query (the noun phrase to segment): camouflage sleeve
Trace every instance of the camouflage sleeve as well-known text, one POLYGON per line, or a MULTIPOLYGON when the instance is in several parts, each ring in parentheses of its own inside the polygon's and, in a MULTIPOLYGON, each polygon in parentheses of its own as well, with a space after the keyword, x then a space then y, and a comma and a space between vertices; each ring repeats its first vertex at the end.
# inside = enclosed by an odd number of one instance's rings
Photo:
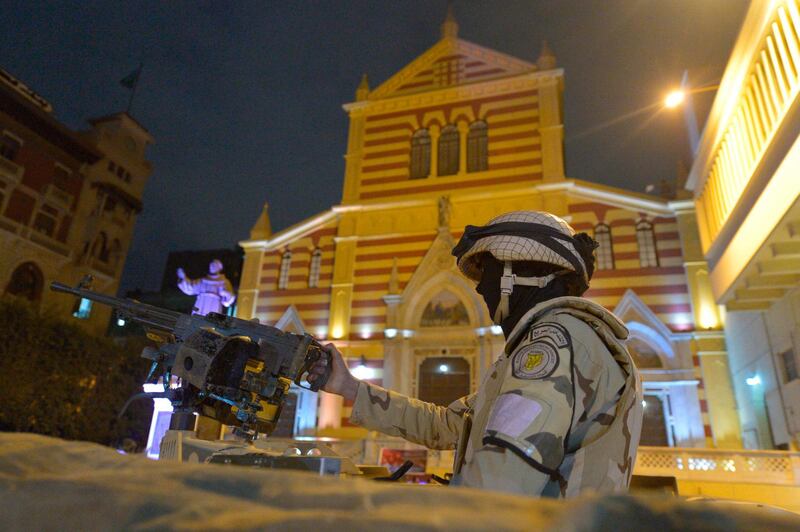
MULTIPOLYGON (((525 463, 529 466, 523 474, 524 492, 531 493, 530 489, 541 489, 549 479, 558 477, 558 468, 563 460, 574 414, 575 394, 572 375, 573 355, 572 341, 566 328, 555 316, 552 321, 537 323, 511 355, 501 390, 490 411, 482 441, 483 447, 477 451, 473 461, 474 467, 491 471, 480 462, 500 460, 498 450, 504 449, 502 463, 506 464, 490 474, 513 479, 521 474, 514 469, 525 463)), ((487 474, 481 474, 485 486, 487 474)))
POLYGON ((472 395, 458 400, 444 407, 405 396, 362 381, 360 382, 350 418, 350 422, 368 429, 378 431, 389 435, 402 437, 409 441, 423 445, 433 449, 452 449, 456 446, 463 424, 463 415, 472 399, 472 395))

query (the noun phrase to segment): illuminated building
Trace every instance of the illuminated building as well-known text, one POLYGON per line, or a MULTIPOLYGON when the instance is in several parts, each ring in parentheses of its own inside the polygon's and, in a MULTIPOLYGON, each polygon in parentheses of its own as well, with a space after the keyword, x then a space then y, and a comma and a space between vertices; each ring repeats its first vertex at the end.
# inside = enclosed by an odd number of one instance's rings
POLYGON ((711 321, 718 321, 717 304, 725 307, 725 325, 733 384, 738 404, 744 445, 748 448, 796 448, 800 442, 800 289, 800 95, 800 4, 795 0, 779 0, 752 3, 738 36, 707 123, 688 182, 694 192, 702 250, 709 267, 697 273, 708 278, 713 293, 704 298, 711 321))
MULTIPOLYGON (((471 283, 458 273, 450 251, 466 224, 481 225, 500 213, 521 209, 545 210, 566 218, 577 231, 586 231, 600 241, 599 266, 587 296, 616 312, 631 329, 631 347, 642 369, 647 397, 645 442, 654 445, 739 447, 739 426, 728 372, 724 339, 703 270, 692 201, 669 201, 564 176, 563 88, 564 74, 546 43, 533 63, 459 39, 455 20, 449 15, 442 27, 442 40, 379 86, 370 90, 366 76, 357 88, 355 101, 344 106, 350 121, 341 203, 273 235, 266 208, 253 228, 250 239, 240 243, 245 252, 237 315, 314 335, 335 342, 359 373, 400 392, 441 403, 475 390, 489 364, 502 353, 504 341, 471 283), (702 302, 711 302, 712 317, 702 302)), ((337 397, 321 394, 318 421, 319 429, 357 436, 360 429, 346 427, 350 408, 337 397)))
POLYGON ((145 148, 154 141, 147 131, 126 113, 120 113, 90 120, 91 129, 75 133, 54 118, 52 107, 47 101, 4 70, 0 70, 0 249, 0 290, 73 314, 79 323, 96 332, 105 332, 111 309, 92 306, 87 300, 77 302, 47 289, 50 282, 58 281, 73 285, 88 273, 95 277, 93 289, 115 295, 131 238, 136 217, 141 208, 141 194, 152 168, 145 158, 145 148))

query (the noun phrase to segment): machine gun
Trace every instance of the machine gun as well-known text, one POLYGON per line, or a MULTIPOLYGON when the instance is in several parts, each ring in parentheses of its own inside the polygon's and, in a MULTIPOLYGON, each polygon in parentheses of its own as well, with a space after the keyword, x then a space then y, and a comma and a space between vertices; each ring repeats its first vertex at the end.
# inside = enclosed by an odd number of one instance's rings
MULTIPOLYGON (((92 278, 86 278, 75 288, 56 282, 51 283, 51 289, 113 307, 120 318, 139 323, 144 327, 148 337, 157 343, 158 348, 146 347, 140 356, 153 362, 146 382, 156 383, 161 378, 165 391, 138 394, 127 401, 139 398, 169 398, 174 406, 170 430, 193 430, 196 412, 233 427, 237 434, 252 442, 260 432, 269 435, 275 427, 285 398, 292 382, 301 387, 301 380, 322 356, 330 357, 311 335, 285 332, 271 326, 214 313, 203 316, 186 314, 94 292, 87 288, 92 278), (179 378, 180 386, 174 389, 169 386, 173 375, 179 378)), ((317 392, 325 383, 330 373, 330 363, 326 373, 315 380, 309 389, 317 392)))

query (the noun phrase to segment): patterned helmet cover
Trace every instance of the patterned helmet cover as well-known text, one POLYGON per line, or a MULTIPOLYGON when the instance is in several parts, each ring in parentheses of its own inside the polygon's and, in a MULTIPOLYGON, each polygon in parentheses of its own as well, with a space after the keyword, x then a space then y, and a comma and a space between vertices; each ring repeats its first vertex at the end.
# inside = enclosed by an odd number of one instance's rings
MULTIPOLYGON (((463 274, 474 281, 479 281, 481 274, 478 258, 482 253, 489 252, 497 259, 501 261, 535 261, 558 265, 575 272, 574 267, 565 259, 545 245, 526 237, 506 235, 497 235, 480 238, 466 253, 459 258, 457 265, 463 274)), ((488 222, 487 226, 505 222, 513 222, 534 223, 546 225, 570 236, 574 236, 575 232, 566 221, 550 213, 537 211, 514 211, 499 216, 488 222)), ((585 263, 571 242, 563 242, 564 246, 574 255, 586 271, 585 263)))

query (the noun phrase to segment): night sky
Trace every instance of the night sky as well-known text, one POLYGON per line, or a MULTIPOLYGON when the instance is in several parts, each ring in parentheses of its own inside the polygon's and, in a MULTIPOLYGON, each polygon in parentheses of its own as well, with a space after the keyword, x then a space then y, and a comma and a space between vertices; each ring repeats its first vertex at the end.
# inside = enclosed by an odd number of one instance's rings
MULTIPOLYGON (((158 289, 168 251, 229 247, 246 238, 265 200, 269 201, 273 230, 280 230, 340 201, 348 120, 340 105, 352 100, 362 72, 368 73, 372 89, 434 44, 445 12, 445 1, 209 2, 38 2, 5 0, 0 19, 0 65, 50 101, 58 118, 74 129, 86 128, 85 119, 125 109, 128 92, 117 83, 143 60, 144 69, 131 114, 157 139, 148 156, 154 166, 124 273, 122 291, 133 288, 158 289)), ((567 176, 642 191, 647 184, 674 178, 678 160, 690 156, 681 114, 654 110, 635 113, 661 99, 688 68, 694 86, 718 83, 747 8, 748 0, 562 0, 494 1, 462 0, 454 3, 460 38, 533 62, 546 38, 566 73, 565 112, 567 176)), ((695 98, 701 126, 714 92, 695 98)))

